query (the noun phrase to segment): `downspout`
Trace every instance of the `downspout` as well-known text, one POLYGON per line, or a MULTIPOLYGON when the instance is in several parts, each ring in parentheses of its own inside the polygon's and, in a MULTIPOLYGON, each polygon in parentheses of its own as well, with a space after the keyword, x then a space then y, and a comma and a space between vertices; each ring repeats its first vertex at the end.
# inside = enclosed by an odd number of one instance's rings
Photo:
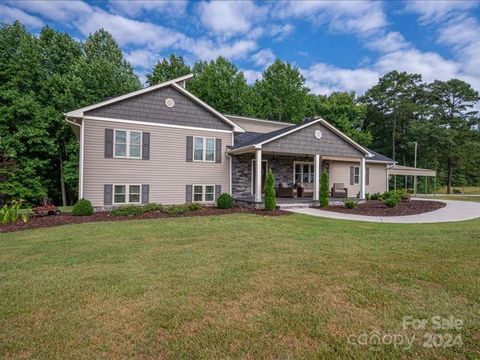
POLYGON ((66 122, 73 125, 78 126, 80 129, 80 146, 79 167, 79 189, 78 196, 79 194, 79 199, 83 198, 83 171, 84 145, 84 130, 83 121, 79 124, 73 121, 68 120, 68 119, 69 118, 65 117, 66 122))
MULTIPOLYGON (((230 163, 229 164, 230 169, 229 174, 229 181, 230 195, 233 196, 232 181, 232 158, 230 154, 226 150, 226 155, 229 159, 230 163)), ((232 131, 231 146, 235 145, 234 144, 234 134, 232 131)))

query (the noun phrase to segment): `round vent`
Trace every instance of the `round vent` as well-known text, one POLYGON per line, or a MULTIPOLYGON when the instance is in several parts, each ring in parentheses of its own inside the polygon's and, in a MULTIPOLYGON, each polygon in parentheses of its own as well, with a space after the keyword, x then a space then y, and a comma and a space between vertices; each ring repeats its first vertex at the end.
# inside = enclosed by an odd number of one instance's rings
POLYGON ((170 108, 174 107, 175 104, 173 99, 171 98, 167 98, 165 101, 165 105, 170 108))
POLYGON ((322 132, 320 130, 316 130, 314 134, 315 136, 315 138, 320 139, 322 136, 322 132))

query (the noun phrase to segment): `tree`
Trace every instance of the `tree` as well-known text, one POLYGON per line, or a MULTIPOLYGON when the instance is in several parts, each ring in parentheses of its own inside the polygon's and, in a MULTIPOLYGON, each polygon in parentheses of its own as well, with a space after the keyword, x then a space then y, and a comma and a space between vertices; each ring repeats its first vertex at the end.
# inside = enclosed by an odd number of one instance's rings
POLYGON ((478 130, 474 129, 478 122, 478 111, 473 110, 474 105, 480 100, 479 93, 472 88, 470 84, 458 79, 452 79, 448 81, 435 81, 428 85, 429 116, 429 130, 432 141, 436 146, 436 151, 441 161, 446 164, 447 170, 447 176, 446 180, 448 193, 451 192, 453 173, 455 168, 466 162, 475 156, 467 150, 478 149, 478 130))
POLYGON ((309 90, 305 85, 305 79, 297 68, 278 59, 263 72, 262 79, 255 82, 253 89, 255 97, 254 100, 254 107, 255 115, 259 117, 273 120, 298 123, 302 121, 307 111, 307 95, 309 90))
POLYGON ((215 61, 206 62, 201 60, 196 62, 193 68, 194 78, 187 83, 187 89, 217 110, 224 113, 239 115, 251 115, 250 91, 243 73, 239 71, 235 65, 223 57, 218 57, 215 61))
POLYGON ((323 207, 327 207, 329 203, 329 198, 328 200, 329 194, 329 178, 328 174, 325 170, 322 174, 320 184, 320 206, 323 207))
POLYGON ((411 141, 410 130, 410 126, 412 121, 420 116, 424 110, 423 102, 424 98, 424 88, 420 74, 409 74, 405 72, 391 71, 380 78, 378 84, 369 89, 359 100, 367 105, 367 121, 364 128, 370 130, 375 140, 374 147, 380 151, 390 155, 394 161, 398 159, 397 154, 399 151, 403 164, 407 164, 407 150, 411 141), (386 140, 390 138, 390 147, 386 140))
POLYGON ((320 95, 309 95, 309 116, 321 116, 326 120, 357 142, 365 146, 369 146, 372 141, 372 136, 369 130, 362 130, 366 117, 367 109, 365 104, 358 103, 354 92, 335 92, 328 96, 320 95))
POLYGON ((161 62, 159 60, 154 67, 151 72, 146 75, 148 85, 153 85, 176 78, 186 75, 191 73, 191 69, 184 61, 183 56, 178 56, 171 54, 168 59, 164 58, 161 62))
POLYGON ((265 182, 265 209, 269 211, 273 211, 276 207, 276 197, 275 188, 274 190, 275 181, 274 176, 270 168, 267 173, 267 176, 265 182))

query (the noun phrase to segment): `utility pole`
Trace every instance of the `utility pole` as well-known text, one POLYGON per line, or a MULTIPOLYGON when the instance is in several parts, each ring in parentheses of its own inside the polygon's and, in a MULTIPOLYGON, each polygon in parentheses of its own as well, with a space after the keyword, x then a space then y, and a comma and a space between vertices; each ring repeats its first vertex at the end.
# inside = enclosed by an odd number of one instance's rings
MULTIPOLYGON (((414 166, 416 169, 417 165, 417 150, 418 144, 415 140, 414 145, 415 148, 414 153, 414 166)), ((415 197, 417 194, 417 177, 418 176, 414 175, 414 191, 415 197)))

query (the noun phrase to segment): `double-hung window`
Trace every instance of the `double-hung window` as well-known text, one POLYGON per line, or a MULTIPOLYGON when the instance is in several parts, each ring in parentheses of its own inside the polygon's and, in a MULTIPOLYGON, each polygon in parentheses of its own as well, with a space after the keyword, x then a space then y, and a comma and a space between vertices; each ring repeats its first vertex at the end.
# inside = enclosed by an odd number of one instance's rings
POLYGON ((215 162, 215 138, 199 137, 194 137, 193 156, 193 161, 215 162))
POLYGON ((142 136, 142 132, 138 131, 126 130, 119 130, 115 129, 114 140, 114 157, 123 158, 141 159, 142 136))
POLYGON ((355 166, 354 169, 354 184, 357 185, 360 183, 360 168, 357 166, 355 166))
POLYGON ((194 185, 193 188, 193 201, 196 202, 213 202, 214 200, 215 193, 215 189, 214 185, 194 185))
POLYGON ((294 179, 295 177, 295 183, 313 183, 314 173, 314 167, 313 163, 307 162, 295 162, 295 174, 294 179))
POLYGON ((126 203, 135 204, 140 204, 141 189, 141 185, 114 185, 114 204, 128 204, 126 203))

